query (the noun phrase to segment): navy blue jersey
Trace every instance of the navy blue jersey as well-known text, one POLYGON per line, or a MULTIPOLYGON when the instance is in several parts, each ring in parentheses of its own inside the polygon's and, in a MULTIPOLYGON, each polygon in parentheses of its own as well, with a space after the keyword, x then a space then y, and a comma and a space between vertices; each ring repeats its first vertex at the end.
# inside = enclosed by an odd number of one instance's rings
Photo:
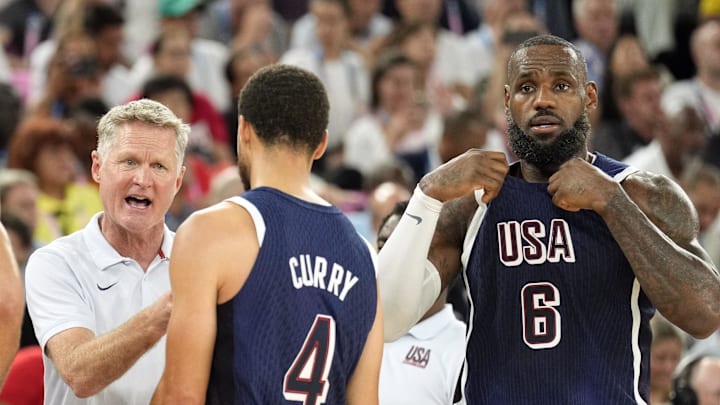
POLYGON ((260 247, 256 261, 245 283, 237 295, 217 308, 218 329, 207 397, 207 404, 346 404, 346 385, 358 362, 376 314, 377 296, 375 269, 370 246, 360 237, 346 217, 335 207, 311 204, 270 188, 257 188, 243 194, 244 202, 237 198, 230 200, 244 205, 253 216, 258 233, 260 247))
MULTIPOLYGON (((553 205, 546 183, 529 183, 519 178, 508 176, 497 198, 490 202, 478 229, 468 259, 465 276, 469 295, 472 299, 470 335, 467 351, 466 393, 469 404, 645 404, 649 391, 649 351, 651 340, 649 322, 655 310, 642 291, 627 260, 601 217, 592 211, 568 212, 553 205)), ((628 172, 626 165, 598 154, 593 165, 619 180, 628 172)))

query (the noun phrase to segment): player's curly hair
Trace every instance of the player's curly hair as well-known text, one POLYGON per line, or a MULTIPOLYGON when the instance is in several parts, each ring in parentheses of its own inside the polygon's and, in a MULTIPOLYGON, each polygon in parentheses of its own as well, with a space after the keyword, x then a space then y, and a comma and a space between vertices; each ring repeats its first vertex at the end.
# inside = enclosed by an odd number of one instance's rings
POLYGON ((271 146, 283 144, 296 148, 300 148, 312 153, 320 143, 328 124, 329 103, 324 86, 316 75, 298 67, 282 64, 275 64, 261 68, 253 75, 240 93, 237 110, 254 129, 259 139, 266 145, 271 146))

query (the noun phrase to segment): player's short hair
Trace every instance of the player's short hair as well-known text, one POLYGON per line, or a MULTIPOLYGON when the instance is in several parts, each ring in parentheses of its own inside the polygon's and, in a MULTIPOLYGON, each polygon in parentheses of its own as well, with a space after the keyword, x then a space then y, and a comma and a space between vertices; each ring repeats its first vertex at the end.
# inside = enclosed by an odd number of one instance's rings
POLYGON ((530 38, 524 41, 515 48, 508 61, 508 68, 507 70, 509 78, 511 68, 515 62, 517 53, 521 50, 537 46, 544 46, 544 45, 565 47, 573 51, 576 56, 576 63, 575 68, 578 70, 581 81, 584 84, 587 80, 588 75, 586 62, 585 58, 580 49, 570 42, 562 38, 552 35, 546 34, 548 35, 541 35, 530 38))
POLYGON ((253 74, 241 92, 238 101, 238 111, 254 129, 258 137, 264 145, 273 146, 283 144, 291 147, 304 149, 311 153, 318 147, 327 128, 329 116, 329 102, 324 86, 317 76, 310 72, 298 67, 282 64, 274 64, 262 68, 253 74))

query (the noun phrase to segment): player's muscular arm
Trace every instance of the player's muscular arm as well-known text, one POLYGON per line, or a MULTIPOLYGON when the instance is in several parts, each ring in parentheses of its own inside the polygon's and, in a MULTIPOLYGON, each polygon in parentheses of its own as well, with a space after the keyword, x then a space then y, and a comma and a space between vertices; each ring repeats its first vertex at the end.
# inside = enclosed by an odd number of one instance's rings
POLYGON ((83 398, 96 394, 121 376, 148 350, 165 334, 172 306, 170 293, 167 293, 151 306, 140 312, 125 323, 112 331, 96 337, 91 330, 80 328, 71 328, 56 335, 49 340, 46 346, 47 353, 54 363, 60 375, 78 397, 83 398))
POLYGON ((0 388, 2 386, 19 346, 24 306, 23 287, 18 268, 12 252, 9 239, 4 227, 0 223, 0 326, 0 371, 0 388))
POLYGON ((440 293, 442 283, 449 284, 457 271, 464 233, 460 234, 462 228, 452 225, 456 221, 469 221, 473 210, 465 208, 461 210, 448 202, 467 195, 474 197, 474 190, 484 189, 483 203, 497 196, 509 168, 504 153, 472 149, 446 163, 424 176, 412 197, 405 213, 378 256, 378 273, 385 318, 385 341, 392 341, 402 336, 415 324, 435 301, 440 293), (438 235, 433 238, 444 203, 448 201, 438 235), (431 244, 434 244, 432 257, 428 260, 431 244))
POLYGON ((382 306, 379 298, 378 300, 375 320, 368 335, 363 351, 356 367, 348 382, 346 389, 347 401, 347 405, 374 405, 378 404, 378 386, 383 347, 383 321, 382 306))
POLYGON ((619 193, 608 201, 608 206, 603 216, 629 261, 644 291, 662 314, 683 329, 697 337, 704 337, 715 331, 720 323, 720 276, 705 252, 699 245, 696 238, 698 226, 696 215, 691 203, 679 186, 662 176, 640 173, 629 177, 622 185, 632 202, 619 193), (648 223, 646 217, 632 214, 636 208, 632 205, 637 205, 656 227, 648 223))
POLYGON ((467 231, 469 222, 478 205, 473 194, 447 202, 443 206, 434 236, 431 243, 428 259, 432 262, 439 273, 443 289, 449 287, 462 268, 461 257, 464 238, 467 231))
POLYGON ((643 290, 662 314, 689 333, 697 337, 707 336, 720 326, 720 279, 716 270, 696 240, 697 230, 697 219, 689 199, 677 185, 665 177, 646 173, 637 173, 627 178, 622 185, 582 159, 574 159, 565 163, 549 180, 548 190, 557 206, 572 211, 583 209, 594 210, 602 217, 627 258, 643 290))

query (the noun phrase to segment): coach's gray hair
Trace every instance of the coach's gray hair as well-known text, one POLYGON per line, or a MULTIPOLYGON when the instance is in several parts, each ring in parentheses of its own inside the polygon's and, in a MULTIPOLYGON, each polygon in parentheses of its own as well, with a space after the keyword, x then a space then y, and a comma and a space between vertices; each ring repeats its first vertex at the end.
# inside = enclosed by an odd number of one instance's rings
POLYGON ((176 144, 175 151, 178 162, 178 170, 181 170, 190 131, 190 126, 177 117, 169 108, 158 102, 147 99, 142 99, 113 107, 101 119, 98 125, 98 138, 97 151, 100 157, 104 162, 116 140, 118 128, 126 124, 136 122, 143 123, 161 128, 172 129, 176 136, 176 144))

